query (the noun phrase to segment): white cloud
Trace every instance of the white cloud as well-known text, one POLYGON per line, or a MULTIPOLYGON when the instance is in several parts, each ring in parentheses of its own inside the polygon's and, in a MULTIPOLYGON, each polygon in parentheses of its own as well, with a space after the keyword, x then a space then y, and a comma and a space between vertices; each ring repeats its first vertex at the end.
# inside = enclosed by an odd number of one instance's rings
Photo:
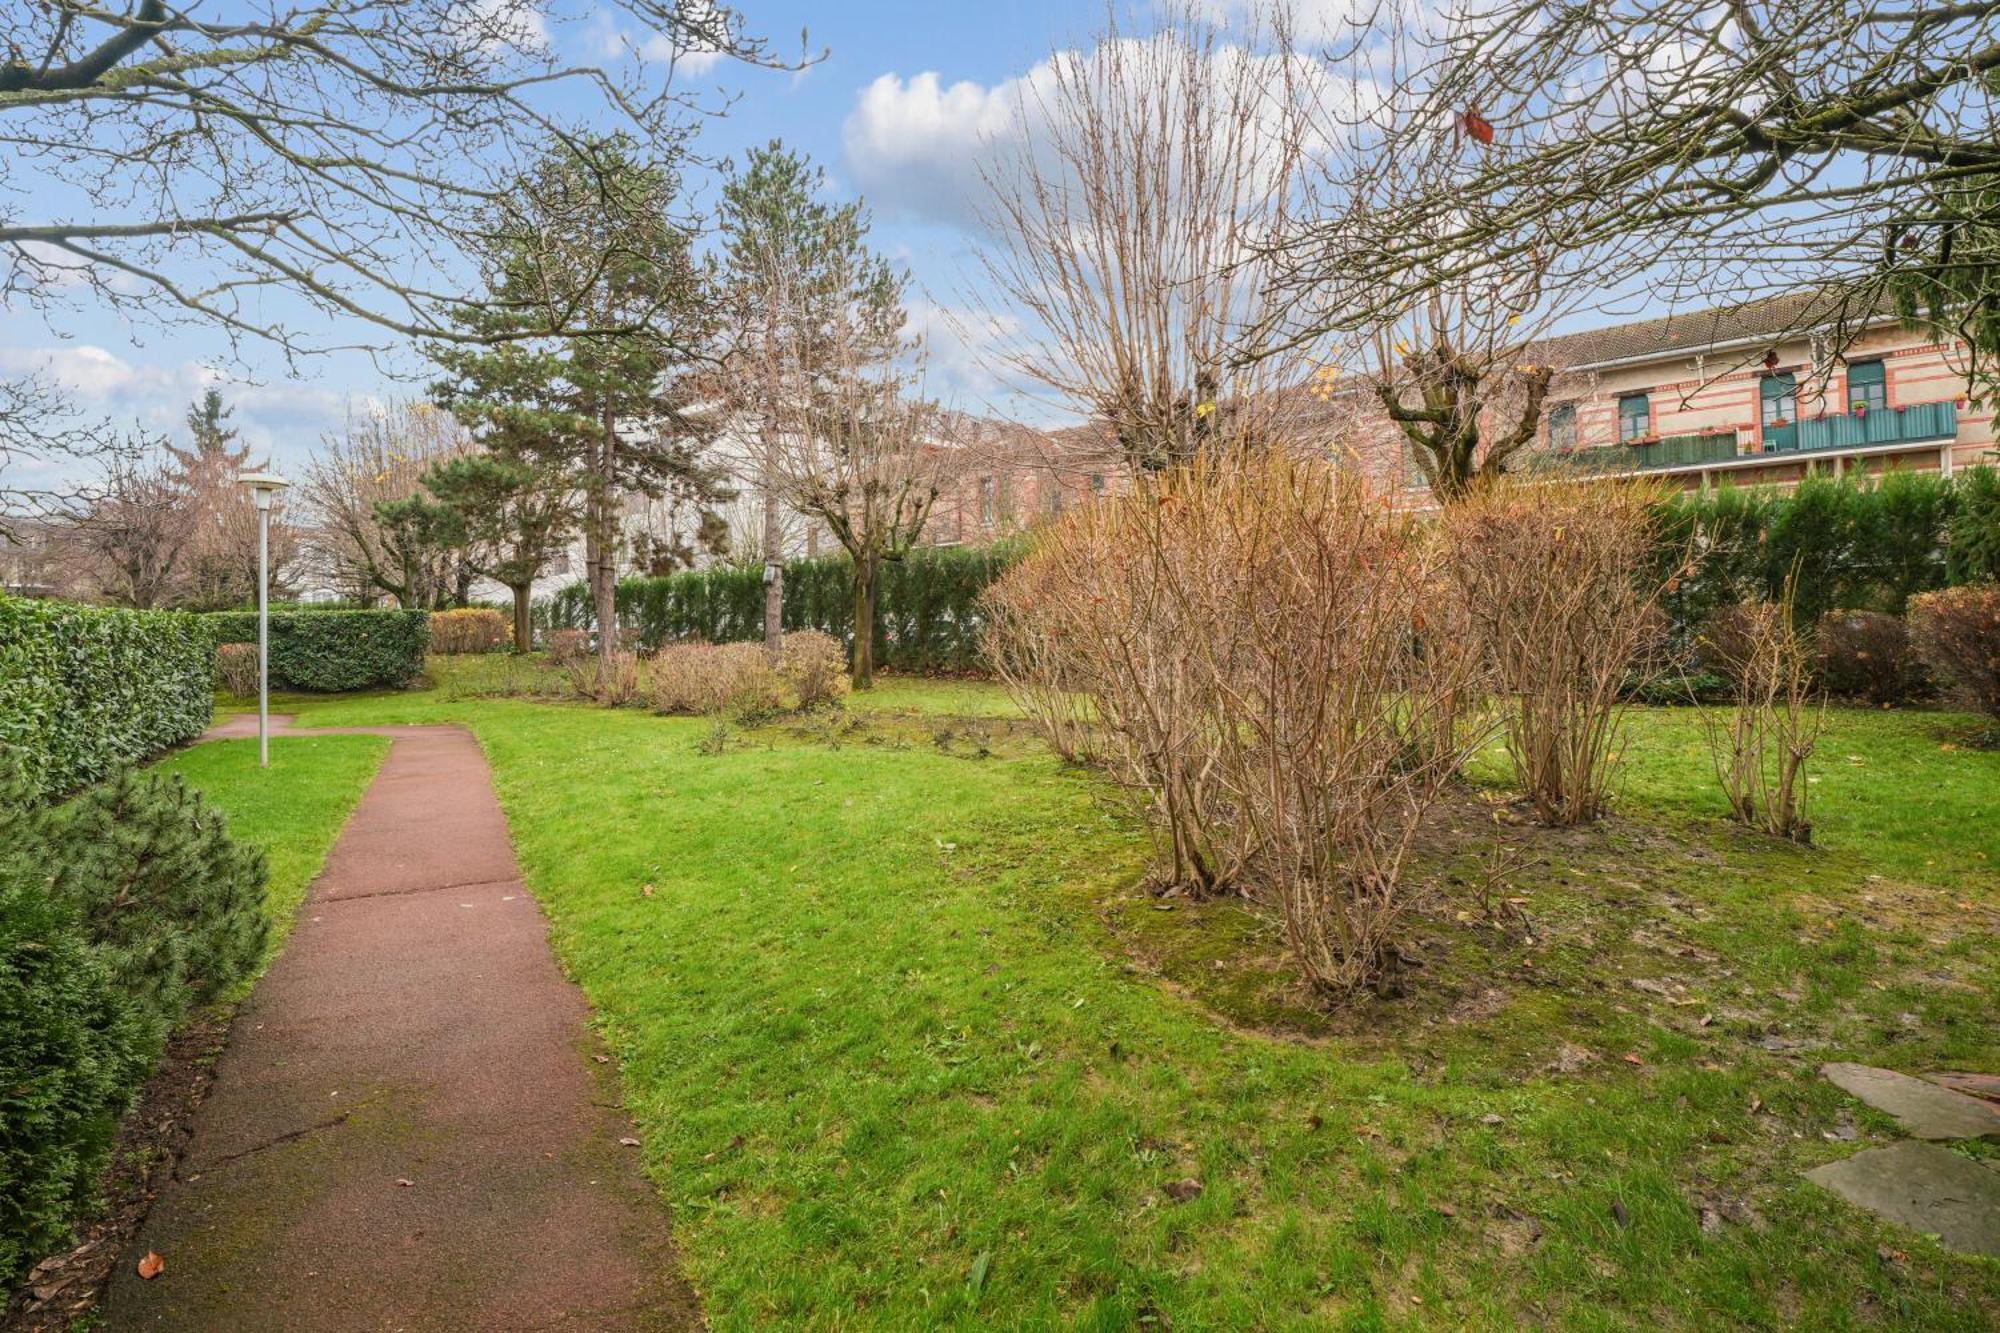
POLYGON ((182 437, 187 409, 208 387, 218 387, 235 411, 232 418, 243 440, 281 466, 301 461, 318 443, 322 432, 340 427, 351 409, 366 410, 378 404, 374 395, 357 395, 302 381, 256 382, 240 379, 200 360, 155 365, 132 360, 91 343, 53 346, 0 346, 0 376, 17 377, 41 372, 66 389, 80 417, 109 420, 115 426, 136 425, 152 433, 182 437))
MULTIPOLYGON (((626 29, 608 7, 600 6, 593 14, 585 33, 586 47, 594 58, 608 61, 635 55, 650 63, 670 65, 675 72, 700 77, 728 59, 721 47, 678 29, 674 36, 654 30, 640 38, 626 29)), ((734 19, 727 13, 719 13, 711 0, 679 0, 675 10, 691 24, 710 29, 733 25, 734 19)))
POLYGON ((477 42, 488 55, 504 55, 509 49, 529 54, 540 54, 549 50, 549 36, 545 18, 536 6, 523 0, 465 0, 453 7, 449 21, 459 33, 477 42))

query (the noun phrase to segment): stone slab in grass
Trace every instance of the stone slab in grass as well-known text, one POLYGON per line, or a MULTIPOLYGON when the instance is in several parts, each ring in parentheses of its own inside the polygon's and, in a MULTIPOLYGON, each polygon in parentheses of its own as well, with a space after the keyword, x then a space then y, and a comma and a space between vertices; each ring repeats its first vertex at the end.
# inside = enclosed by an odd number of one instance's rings
POLYGON ((1884 1069, 1849 1063, 1830 1063, 1822 1067, 1822 1076, 1871 1106, 1898 1119, 1905 1131, 1917 1138, 1936 1140, 2000 1137, 2000 1107, 1926 1081, 1884 1069))
POLYGON ((2000 1075, 1950 1071, 1932 1071, 1922 1075, 1925 1080, 1947 1089, 1991 1102, 2000 1103, 2000 1075))
POLYGON ((1951 1150, 1930 1144, 1905 1141, 1807 1171, 1806 1178, 1864 1209, 1918 1232, 1936 1236, 1944 1246, 1966 1253, 2000 1258, 2000 1172, 1951 1150))

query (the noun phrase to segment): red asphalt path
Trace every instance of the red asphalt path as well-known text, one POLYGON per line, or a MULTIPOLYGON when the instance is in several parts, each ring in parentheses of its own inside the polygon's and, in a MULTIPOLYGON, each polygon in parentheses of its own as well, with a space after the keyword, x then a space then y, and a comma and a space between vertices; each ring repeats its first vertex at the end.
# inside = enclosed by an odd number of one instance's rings
MULTIPOLYGON (((665 1209, 644 1178, 608 1065, 597 1062, 583 997, 557 970, 539 907, 523 886, 483 756, 470 734, 452 727, 366 728, 395 738, 381 769, 341 833, 284 949, 238 1014, 186 1155, 118 1268, 102 1306, 105 1329, 246 1330, 656 1330, 700 1327, 699 1307, 673 1261, 665 1209), (144 1282, 134 1268, 148 1250, 165 1258, 164 1274, 144 1282)), ((240 718, 217 731, 242 735, 240 718)))

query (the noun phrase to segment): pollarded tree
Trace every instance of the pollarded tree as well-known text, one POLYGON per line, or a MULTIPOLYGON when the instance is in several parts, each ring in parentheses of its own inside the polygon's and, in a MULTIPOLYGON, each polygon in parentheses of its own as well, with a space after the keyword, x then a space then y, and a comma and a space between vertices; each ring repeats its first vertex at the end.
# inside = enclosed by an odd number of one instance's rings
POLYGON ((472 570, 509 588, 513 601, 513 652, 527 654, 532 644, 530 601, 533 582, 566 547, 580 516, 578 498, 556 463, 531 455, 509 456, 486 453, 456 458, 433 469, 424 479, 426 489, 457 517, 457 530, 472 570))
POLYGON ((430 353, 447 374, 435 387, 438 397, 491 452, 531 464, 538 477, 557 479, 580 497, 586 571, 599 631, 599 653, 608 658, 617 648, 615 600, 623 505, 632 496, 676 495, 701 501, 721 495, 720 480, 702 456, 715 427, 702 410, 700 374, 711 366, 716 324, 711 268, 692 255, 693 226, 673 214, 681 199, 676 165, 645 162, 629 140, 613 137, 553 142, 493 229, 497 241, 486 257, 486 293, 458 312, 476 344, 434 343, 430 353), (603 332, 567 337, 540 337, 538 331, 577 317, 603 332))

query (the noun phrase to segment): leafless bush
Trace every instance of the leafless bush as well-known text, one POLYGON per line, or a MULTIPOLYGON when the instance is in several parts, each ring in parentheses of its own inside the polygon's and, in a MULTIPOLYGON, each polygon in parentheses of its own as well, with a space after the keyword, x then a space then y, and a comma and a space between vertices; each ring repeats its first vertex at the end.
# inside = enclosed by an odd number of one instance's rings
POLYGON ((2000 719, 2000 585, 1957 587, 1913 597, 1908 614, 1911 638, 1919 657, 1962 703, 2000 719))
POLYGON ((1924 690, 1923 668, 1914 651, 1906 622, 1898 616, 1863 610, 1836 610, 1823 616, 1816 630, 1819 678, 1832 694, 1886 706, 1910 701, 1924 690))
POLYGON ((806 629, 785 635, 778 666, 779 674, 792 691, 798 708, 804 710, 837 703, 849 693, 846 653, 839 641, 827 634, 806 629))
MULTIPOLYGON (((1025 559, 1016 563, 987 589, 981 602, 987 618, 983 636, 984 656, 1012 697, 1053 750, 1069 763, 1091 763, 1100 756, 1091 728, 1094 717, 1086 677, 1074 659, 1071 641, 1057 631, 1052 619, 1067 590, 1061 585, 1075 578, 1077 572, 1048 559, 1025 559)), ((1082 539, 1070 540, 1072 548, 1082 539)))
POLYGON ((260 676, 258 650, 255 644, 219 644, 216 651, 216 679, 226 692, 239 697, 248 697, 258 693, 260 676))
POLYGON ((1716 622, 1727 626, 1726 640, 1703 639, 1702 649, 1717 670, 1735 684, 1735 706, 1725 715, 1704 708, 1701 715, 1716 771, 1735 818, 1748 826, 1801 843, 1810 842, 1806 768, 1824 724, 1824 708, 1812 681, 1815 653, 1812 641, 1794 626, 1793 582, 1789 579, 1780 602, 1744 604, 1716 622))
POLYGON ((1062 717, 1056 693, 1072 690, 1086 698, 1098 721, 1098 755, 1115 778, 1146 805, 1159 851, 1156 879, 1162 886, 1204 896, 1234 882, 1247 856, 1239 824, 1218 785, 1215 682, 1197 646, 1212 629, 1213 602, 1189 592, 1198 585, 1197 553, 1179 539, 1175 517, 1201 489, 1192 474, 1182 471, 1140 479, 1135 491, 1082 508, 1051 527, 1008 577, 1000 595, 1012 618, 1003 634, 1013 673, 1044 672, 1030 692, 1031 715, 1062 717))
POLYGON ((634 653, 619 651, 608 657, 588 656, 571 663, 565 668, 573 690, 577 696, 605 706, 620 707, 631 704, 639 697, 642 683, 640 661, 634 653))
POLYGON ((493 652, 510 644, 511 634, 507 618, 498 611, 490 608, 463 608, 431 613, 428 621, 430 637, 429 651, 449 655, 493 652))
MULTIPOLYGON (((646 663, 646 679, 653 707, 661 713, 696 715, 730 714, 740 721, 752 721, 784 709, 784 684, 761 644, 739 643, 720 645, 689 643, 668 645, 646 663)), ((845 657, 841 653, 834 668, 837 674, 844 668, 845 657)))
POLYGON ((1192 648, 1211 685, 1216 771, 1256 853, 1257 877, 1274 891, 1291 948, 1310 986, 1336 996, 1368 984, 1393 987, 1399 966, 1394 937, 1410 902, 1403 871, 1425 813, 1456 770, 1471 731, 1460 725, 1465 704, 1478 690, 1482 657, 1443 636, 1427 634, 1426 608, 1448 547, 1419 530, 1413 517, 1392 510, 1358 478, 1312 461, 1274 453, 1241 464, 1194 487, 1167 514, 1169 545, 1187 553, 1179 595, 1212 604, 1214 616, 1198 623, 1192 648))
POLYGON ((579 661, 591 652, 588 632, 580 629, 554 629, 547 635, 547 649, 550 659, 557 665, 567 667, 579 661))
POLYGON ((1502 478, 1480 485, 1441 515, 1450 547, 1449 570, 1461 605, 1495 671, 1509 752, 1518 781, 1544 823, 1564 825, 1586 822, 1602 813, 1618 749, 1623 687, 1648 638, 1661 586, 1647 572, 1651 562, 1649 513, 1658 493, 1648 486, 1524 482, 1502 478))

